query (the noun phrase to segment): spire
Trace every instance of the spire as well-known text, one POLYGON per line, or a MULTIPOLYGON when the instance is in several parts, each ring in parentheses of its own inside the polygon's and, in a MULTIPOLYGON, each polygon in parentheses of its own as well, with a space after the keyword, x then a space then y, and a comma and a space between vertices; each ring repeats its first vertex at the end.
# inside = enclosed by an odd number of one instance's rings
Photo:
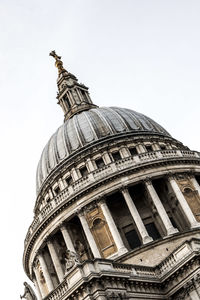
POLYGON ((81 112, 82 111, 88 110, 97 106, 93 104, 91 99, 89 95, 88 88, 84 84, 78 83, 78 81, 76 77, 72 74, 67 71, 63 66, 63 62, 61 61, 61 57, 56 54, 55 50, 52 50, 49 55, 55 58, 55 66, 57 67, 58 71, 58 80, 57 78, 58 91, 57 95, 58 103, 62 108, 64 112, 64 121, 65 121, 70 118, 74 115, 81 112))

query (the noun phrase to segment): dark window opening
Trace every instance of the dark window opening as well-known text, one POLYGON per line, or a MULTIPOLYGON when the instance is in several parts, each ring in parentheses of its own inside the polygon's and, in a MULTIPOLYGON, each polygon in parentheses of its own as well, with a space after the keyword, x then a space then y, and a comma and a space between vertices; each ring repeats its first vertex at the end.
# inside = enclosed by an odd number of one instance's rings
POLYGON ((176 223, 172 217, 170 217, 170 220, 174 228, 178 228, 176 224, 176 223))
POLYGON ((88 172, 87 168, 85 166, 81 168, 80 167, 80 172, 82 177, 83 177, 87 176, 88 172))
POLYGON ((137 247, 141 246, 141 242, 136 231, 137 230, 132 230, 126 233, 125 234, 127 240, 131 249, 137 248, 137 247))
POLYGON ((157 229, 154 223, 153 222, 145 225, 147 231, 149 235, 149 236, 153 238, 153 240, 157 240, 157 239, 161 238, 160 234, 157 229))
POLYGON ((63 96, 64 103, 65 101, 69 109, 70 107, 71 109, 71 105, 69 100, 66 94, 63 96))
POLYGON ((166 150, 166 146, 164 145, 160 145, 160 149, 162 150, 166 150))
POLYGON ((129 150, 132 156, 137 155, 138 155, 138 153, 136 147, 131 147, 133 148, 129 148, 129 150))
POLYGON ((114 152, 113 151, 112 156, 115 162, 116 161, 121 160, 121 156, 119 152, 114 152))
POLYGON ((71 185, 73 181, 71 176, 70 176, 65 179, 65 180, 67 184, 67 186, 70 186, 71 185))
POLYGON ((189 194, 187 195, 193 194, 193 190, 190 188, 186 187, 184 190, 184 193, 189 194))
POLYGON ((200 176, 195 176, 196 179, 199 184, 200 184, 200 176))
POLYGON ((60 189, 58 185, 54 190, 54 191, 57 196, 60 192, 60 189))
POLYGON ((153 150, 152 151, 152 146, 148 145, 144 146, 146 147, 146 151, 148 152, 152 152, 153 150))
POLYGON ((102 158, 98 158, 100 159, 96 159, 95 162, 97 166, 97 168, 101 168, 105 166, 104 162, 102 158))
POLYGON ((46 203, 49 203, 50 202, 50 198, 49 197, 46 199, 46 203))
POLYGON ((86 92, 82 90, 80 90, 84 100, 87 102, 87 99, 86 92))

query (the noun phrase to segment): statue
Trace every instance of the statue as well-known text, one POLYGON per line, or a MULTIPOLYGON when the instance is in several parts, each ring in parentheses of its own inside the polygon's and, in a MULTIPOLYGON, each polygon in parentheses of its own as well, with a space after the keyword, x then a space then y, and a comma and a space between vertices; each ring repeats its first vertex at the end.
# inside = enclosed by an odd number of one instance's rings
POLYGON ((65 273, 75 265, 75 264, 80 263, 79 257, 75 252, 68 250, 67 251, 65 255, 65 273))
POLYGON ((24 293, 22 296, 20 295, 21 300, 23 298, 27 300, 37 300, 37 298, 31 286, 26 282, 24 282, 25 290, 24 288, 24 293))

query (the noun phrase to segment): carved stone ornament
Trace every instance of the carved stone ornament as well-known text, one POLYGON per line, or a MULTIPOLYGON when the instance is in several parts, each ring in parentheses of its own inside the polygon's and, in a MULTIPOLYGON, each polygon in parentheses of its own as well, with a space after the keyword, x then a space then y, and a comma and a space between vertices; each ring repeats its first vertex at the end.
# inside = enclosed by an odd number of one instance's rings
POLYGON ((111 292, 113 293, 108 293, 107 295, 108 299, 113 300, 124 300, 122 299, 127 300, 130 298, 125 294, 127 293, 117 292, 111 292))
POLYGON ((20 295, 21 300, 23 298, 27 300, 37 300, 37 298, 33 290, 30 285, 26 282, 24 282, 24 286, 25 286, 24 290, 24 294, 22 296, 20 295))
POLYGON ((66 273, 75 265, 79 263, 80 263, 80 261, 79 257, 75 252, 68 250, 67 249, 65 256, 65 273, 66 273))

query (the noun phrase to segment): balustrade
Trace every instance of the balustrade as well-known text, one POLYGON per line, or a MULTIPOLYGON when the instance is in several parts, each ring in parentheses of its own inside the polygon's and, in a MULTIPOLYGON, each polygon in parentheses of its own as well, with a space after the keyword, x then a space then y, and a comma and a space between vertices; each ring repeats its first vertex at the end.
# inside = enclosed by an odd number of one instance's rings
MULTIPOLYGON (((109 270, 109 277, 116 276, 116 272, 127 278, 127 276, 141 280, 141 278, 146 278, 146 280, 151 282, 152 280, 160 282, 163 276, 166 276, 168 272, 171 272, 172 270, 176 270, 177 265, 179 265, 180 261, 177 256, 178 253, 184 249, 187 249, 184 256, 186 260, 191 259, 191 255, 198 255, 196 250, 199 245, 199 241, 195 240, 196 241, 186 242, 177 249, 172 252, 167 258, 162 261, 155 267, 135 265, 126 264, 114 262, 109 261, 109 265, 107 260, 97 258, 95 261, 96 262, 88 261, 83 264, 76 267, 81 269, 81 273, 84 278, 95 272, 97 275, 101 270, 101 275, 105 273, 108 277, 108 268, 109 270)), ((77 273, 73 268, 73 271, 68 273, 62 282, 51 292, 43 300, 57 300, 67 298, 69 290, 68 281, 73 275, 77 277, 77 273)))
POLYGON ((116 162, 113 162, 108 165, 103 166, 101 169, 95 170, 92 172, 93 176, 93 179, 89 176, 84 177, 79 179, 70 186, 61 191, 58 195, 53 198, 47 205, 43 207, 41 211, 34 219, 30 227, 25 240, 25 244, 29 241, 33 233, 38 227, 48 214, 58 205, 64 202, 85 188, 89 185, 95 183, 112 175, 116 172, 123 170, 132 168, 135 166, 144 164, 148 162, 163 159, 163 160, 177 157, 177 158, 184 157, 200 158, 200 153, 195 151, 183 150, 172 150, 162 150, 147 152, 137 155, 124 158, 116 162), (113 172, 112 164, 115 168, 115 172, 113 172))

